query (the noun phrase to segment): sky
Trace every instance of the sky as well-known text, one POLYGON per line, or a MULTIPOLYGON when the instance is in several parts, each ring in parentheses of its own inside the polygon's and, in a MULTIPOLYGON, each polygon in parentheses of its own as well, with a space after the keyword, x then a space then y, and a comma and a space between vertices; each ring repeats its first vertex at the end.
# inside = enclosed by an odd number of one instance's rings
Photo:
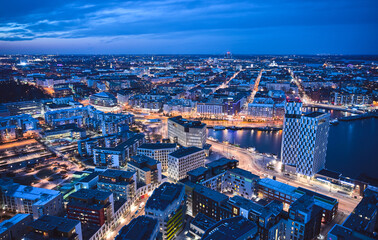
POLYGON ((252 1, 222 0, 197 1, 191 0, 153 0, 127 1, 101 0, 0 0, 0 54, 221 54, 229 50, 234 54, 378 54, 378 0, 256 0, 252 1))

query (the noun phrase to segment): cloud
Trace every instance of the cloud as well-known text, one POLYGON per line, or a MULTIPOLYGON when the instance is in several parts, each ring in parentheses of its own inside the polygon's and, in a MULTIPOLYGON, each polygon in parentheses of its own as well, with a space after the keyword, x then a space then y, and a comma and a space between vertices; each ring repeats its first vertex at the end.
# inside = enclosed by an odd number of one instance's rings
MULTIPOLYGON (((174 39, 182 41, 186 39, 199 39, 211 36, 226 41, 221 43, 217 41, 218 46, 222 46, 230 42, 237 42, 243 39, 256 39, 257 35, 262 40, 267 37, 279 38, 286 33, 287 29, 300 29, 306 33, 324 37, 330 27, 346 31, 350 27, 349 31, 356 31, 364 37, 377 38, 377 32, 361 32, 361 28, 367 30, 378 27, 378 18, 375 12, 378 4, 375 0, 337 0, 333 1, 319 0, 290 0, 286 1, 276 0, 235 1, 217 0, 200 1, 190 0, 168 0, 114 1, 58 0, 54 1, 48 0, 16 0, 4 2, 4 7, 0 9, 0 41, 10 41, 17 42, 38 40, 43 38, 56 39, 86 39, 90 40, 104 38, 107 43, 115 42, 114 39, 121 39, 125 42, 131 39, 142 39, 154 41, 158 39, 174 39), (270 35, 273 28, 275 35, 270 35)), ((349 32, 339 32, 342 36, 349 32)), ((313 44, 316 40, 312 40, 308 45, 313 44)), ((353 38, 350 42, 356 43, 353 38)))

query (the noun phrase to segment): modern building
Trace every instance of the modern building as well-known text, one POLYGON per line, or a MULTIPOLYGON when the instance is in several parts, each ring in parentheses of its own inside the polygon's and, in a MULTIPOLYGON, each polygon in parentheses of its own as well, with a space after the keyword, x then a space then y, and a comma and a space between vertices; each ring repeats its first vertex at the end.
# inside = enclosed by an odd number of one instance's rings
POLYGON ((131 114, 124 114, 118 113, 104 112, 97 110, 91 112, 91 118, 87 119, 87 126, 91 129, 96 131, 102 134, 103 135, 107 135, 119 133, 123 131, 123 129, 129 130, 128 129, 129 125, 133 123, 134 121, 134 116, 131 114))
POLYGON ((187 173, 189 181, 193 183, 200 184, 209 188, 217 191, 222 192, 227 185, 225 181, 226 180, 225 176, 227 171, 231 169, 235 169, 238 165, 238 161, 234 159, 221 158, 215 161, 206 164, 206 167, 200 167, 190 171, 187 173))
POLYGON ((222 191, 224 192, 228 191, 227 192, 241 196, 245 198, 250 199, 254 196, 257 188, 257 183, 259 179, 260 181, 260 177, 246 170, 239 168, 234 168, 227 171, 223 180, 223 184, 222 191))
POLYGON ((2 201, 3 209, 12 212, 32 214, 35 220, 36 219, 43 215, 60 215, 63 211, 63 198, 62 194, 58 191, 53 190, 22 185, 8 181, 0 180, 0 195, 2 201))
POLYGON ((302 103, 298 100, 287 100, 286 105, 286 110, 284 122, 282 142, 281 153, 281 158, 285 168, 285 171, 294 171, 301 176, 313 177, 314 175, 325 167, 326 153, 328 140, 329 124, 329 114, 320 112, 314 112, 306 114, 302 114, 302 103))
POLYGON ((115 200, 124 199, 134 199, 137 187, 137 173, 133 171, 125 171, 121 170, 107 169, 106 171, 99 173, 99 179, 97 183, 97 189, 101 191, 114 193, 113 194, 115 200))
POLYGON ((28 131, 33 131, 37 130, 37 126, 38 120, 31 117, 32 116, 27 114, 23 114, 21 115, 2 117, 0 117, 0 142, 12 140, 23 137, 28 131))
POLYGON ((145 207, 145 215, 158 220, 159 224, 160 231, 164 240, 169 240, 174 239, 183 227, 186 208, 184 186, 180 184, 174 184, 166 182, 155 189, 153 193, 148 200, 145 207))
POLYGON ((175 117, 168 119, 168 137, 171 142, 180 144, 181 146, 186 147, 194 146, 199 148, 203 148, 206 143, 206 124, 202 123, 199 121, 190 121, 185 119, 180 116, 175 117))
POLYGON ((342 91, 338 92, 332 92, 330 102, 334 105, 363 105, 372 104, 373 102, 373 98, 371 95, 360 93, 350 93, 345 91, 342 91))
POLYGON ((286 224, 287 222, 284 216, 283 208, 283 204, 277 200, 269 201, 261 200, 257 202, 239 196, 235 196, 230 198, 227 203, 232 212, 233 216, 241 216, 252 221, 257 225, 259 238, 261 240, 285 239, 286 233, 286 224))
POLYGON ((130 137, 130 138, 114 147, 97 147, 93 149, 93 154, 94 164, 98 166, 107 166, 117 168, 126 165, 127 160, 132 156, 137 154, 137 148, 141 145, 146 142, 145 135, 140 133, 141 134, 136 134, 130 137))
POLYGON ((377 239, 377 234, 376 236, 378 221, 378 188, 370 186, 364 191, 364 196, 360 203, 356 207, 343 223, 342 225, 337 224, 329 231, 327 239, 330 240, 342 240, 346 239, 355 240, 363 239, 370 240, 377 239))
POLYGON ((58 126, 51 130, 47 130, 43 132, 43 137, 48 140, 63 139, 63 138, 74 139, 82 139, 86 137, 86 133, 85 129, 77 127, 77 125, 75 124, 65 124, 67 125, 62 125, 58 126))
POLYGON ((162 180, 162 170, 161 163, 158 161, 152 158, 148 157, 144 155, 135 155, 137 156, 132 156, 130 161, 127 163, 127 167, 128 171, 136 172, 136 177, 138 182, 148 185, 156 186, 160 184, 162 180))
POLYGON ((89 118, 90 112, 94 110, 92 106, 89 106, 85 107, 78 107, 66 109, 62 109, 53 111, 46 112, 45 115, 45 123, 53 127, 61 125, 71 124, 75 124, 79 127, 85 127, 86 123, 86 120, 89 118))
POLYGON ((1 240, 5 240, 22 239, 25 234, 28 233, 27 225, 33 221, 33 218, 31 214, 16 214, 15 216, 10 219, 2 221, 0 224, 0 238, 1 240))
POLYGON ((318 193, 300 187, 296 188, 287 184, 268 178, 264 178, 259 180, 257 184, 258 197, 263 199, 274 200, 278 200, 284 204, 284 209, 288 209, 295 201, 304 195, 306 195, 314 197, 315 204, 322 209, 322 223, 328 223, 332 221, 336 215, 338 210, 338 200, 334 198, 318 193))
POLYGON ((255 223, 241 216, 237 216, 232 218, 224 219, 220 221, 211 227, 206 231, 201 239, 204 240, 249 240, 258 239, 257 227, 255 223))
POLYGON ((127 225, 122 228, 115 239, 116 240, 155 240, 158 238, 159 234, 159 222, 156 218, 152 218, 147 216, 140 216, 136 218, 135 218, 127 225))
POLYGON ((110 222, 112 220, 114 213, 114 206, 113 193, 90 189, 81 189, 69 195, 69 201, 66 206, 67 212, 67 217, 70 219, 79 220, 83 224, 92 224, 96 225, 101 226, 106 222, 110 222))
POLYGON ((205 160, 205 154, 204 150, 193 146, 194 147, 182 148, 173 152, 168 155, 168 177, 176 181, 182 180, 187 177, 187 172, 188 172, 199 167, 203 167, 205 160))
POLYGON ((97 183, 99 179, 99 174, 98 172, 94 172, 80 179, 75 185, 75 189, 76 191, 83 188, 86 189, 94 189, 97 187, 97 183))
POLYGON ((199 239, 201 238, 206 231, 208 229, 218 222, 214 220, 201 213, 198 213, 194 219, 190 222, 189 232, 194 236, 199 239))
POLYGON ((91 95, 89 99, 89 103, 95 107, 102 107, 109 108, 117 106, 117 98, 111 94, 107 92, 102 92, 98 93, 91 95))
POLYGON ((39 116, 41 115, 43 107, 43 103, 42 102, 38 100, 33 100, 35 101, 25 101, 17 102, 3 103, 3 104, 8 110, 11 116, 16 115, 30 114, 30 115, 34 117, 39 116))
POLYGON ((313 239, 319 235, 320 231, 322 215, 322 209, 314 203, 314 196, 303 195, 290 206, 287 225, 288 237, 290 239, 295 239, 302 240, 313 239))
POLYGON ((78 151, 80 155, 80 156, 85 157, 93 156, 93 154, 94 148, 99 147, 104 147, 109 148, 118 146, 120 144, 135 135, 136 133, 129 131, 124 131, 121 133, 113 134, 109 135, 101 136, 79 140, 78 143, 78 151))
POLYGON ((209 188, 205 187, 201 185, 195 184, 193 188, 192 199, 192 216, 195 217, 199 212, 217 221, 231 217, 232 212, 228 209, 221 206, 226 203, 229 197, 225 195, 209 188))
POLYGON ((138 147, 137 152, 138 154, 147 156, 148 157, 152 158, 160 162, 161 162, 162 168, 163 171, 167 171, 168 165, 168 155, 173 152, 177 150, 178 148, 177 144, 173 143, 145 143, 138 147))
POLYGON ((54 216, 44 215, 28 225, 29 230, 30 232, 22 239, 29 240, 55 239, 64 240, 83 240, 82 230, 80 221, 59 217, 54 216))

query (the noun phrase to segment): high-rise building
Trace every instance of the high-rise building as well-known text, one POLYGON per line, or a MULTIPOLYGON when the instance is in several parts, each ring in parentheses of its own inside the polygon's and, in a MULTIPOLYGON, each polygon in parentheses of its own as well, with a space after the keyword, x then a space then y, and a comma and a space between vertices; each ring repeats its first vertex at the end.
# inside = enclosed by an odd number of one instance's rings
POLYGON ((205 158, 205 154, 204 150, 197 147, 189 147, 187 148, 182 148, 176 151, 169 154, 168 157, 168 175, 172 180, 178 181, 187 177, 187 172, 188 172, 199 167, 204 167, 205 158))
POLYGON ((180 144, 181 146, 188 147, 193 146, 201 148, 205 147, 206 141, 206 124, 202 123, 199 121, 191 121, 184 119, 180 116, 175 117, 168 119, 168 137, 171 142, 180 144))
POLYGON ((297 174, 303 175, 311 177, 315 175, 319 171, 325 167, 327 145, 328 141, 329 123, 329 114, 321 112, 302 113, 302 104, 300 100, 288 100, 286 103, 286 109, 283 132, 281 153, 282 161, 286 171, 293 171, 294 168, 297 174))

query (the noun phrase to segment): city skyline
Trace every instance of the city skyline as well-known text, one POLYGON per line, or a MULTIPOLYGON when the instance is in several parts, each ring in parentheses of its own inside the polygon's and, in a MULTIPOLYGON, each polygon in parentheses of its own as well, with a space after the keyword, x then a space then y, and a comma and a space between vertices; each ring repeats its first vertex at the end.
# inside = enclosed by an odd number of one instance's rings
POLYGON ((377 39, 378 20, 375 13, 378 5, 376 1, 308 1, 292 1, 288 2, 276 1, 240 1, 231 3, 226 1, 189 1, 133 1, 129 2, 107 1, 94 1, 88 2, 68 1, 53 3, 46 1, 31 2, 27 1, 6 2, 0 13, 0 54, 221 54, 229 50, 234 54, 378 54, 377 39))

